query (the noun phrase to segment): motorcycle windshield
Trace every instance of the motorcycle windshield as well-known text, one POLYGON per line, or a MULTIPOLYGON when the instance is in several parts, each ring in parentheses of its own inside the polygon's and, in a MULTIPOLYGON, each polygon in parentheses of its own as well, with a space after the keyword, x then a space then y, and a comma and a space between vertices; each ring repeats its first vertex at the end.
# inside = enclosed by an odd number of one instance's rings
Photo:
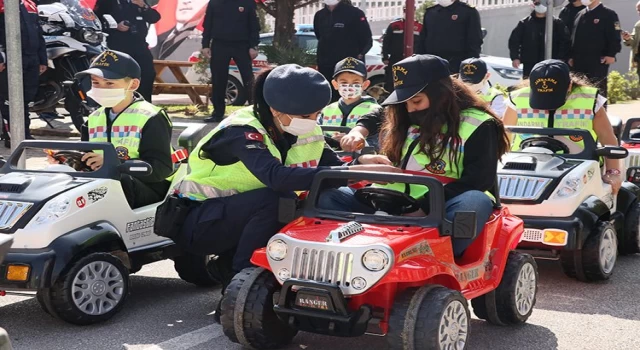
POLYGON ((85 0, 61 0, 60 3, 64 5, 68 8, 68 13, 76 23, 77 26, 84 28, 88 28, 96 30, 101 30, 101 25, 99 20, 85 0))

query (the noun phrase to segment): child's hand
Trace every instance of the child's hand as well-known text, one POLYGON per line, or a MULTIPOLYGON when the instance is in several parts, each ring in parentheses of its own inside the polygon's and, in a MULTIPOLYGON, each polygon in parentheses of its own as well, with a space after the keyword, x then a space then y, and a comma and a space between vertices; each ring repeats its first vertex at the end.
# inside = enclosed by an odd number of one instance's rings
POLYGON ((51 156, 49 155, 47 155, 47 162, 50 164, 60 164, 60 162, 51 156))
POLYGON ((341 138, 340 143, 341 149, 348 152, 353 152, 363 148, 365 144, 365 138, 361 134, 357 133, 351 133, 341 138))
POLYGON ((345 133, 337 132, 332 135, 332 139, 336 140, 337 141, 341 141, 344 136, 346 135, 345 133))
POLYGON ((103 164, 104 159, 102 155, 91 152, 89 152, 84 155, 83 156, 81 160, 84 162, 94 171, 100 169, 103 164))

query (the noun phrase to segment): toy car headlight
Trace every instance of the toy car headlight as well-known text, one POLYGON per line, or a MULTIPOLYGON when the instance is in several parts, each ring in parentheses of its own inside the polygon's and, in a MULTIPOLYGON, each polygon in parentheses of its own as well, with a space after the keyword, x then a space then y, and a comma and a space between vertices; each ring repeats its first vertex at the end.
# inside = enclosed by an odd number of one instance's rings
POLYGON ((71 201, 69 197, 64 196, 60 196, 50 201, 45 207, 39 214, 36 218, 34 224, 37 225, 47 224, 52 222, 64 216, 68 213, 71 206, 71 201))
POLYGON ((555 196, 555 198, 564 198, 569 197, 579 192, 583 182, 580 177, 571 176, 564 179, 558 191, 555 196))
POLYGON ((389 257, 386 253, 381 250, 375 249, 371 249, 364 253, 362 258, 362 262, 363 266, 369 270, 374 272, 382 270, 389 264, 389 257))
POLYGON ((277 239, 268 244, 267 248, 267 252, 270 258, 276 261, 280 261, 282 260, 286 257, 287 253, 287 245, 284 241, 280 239, 277 239))

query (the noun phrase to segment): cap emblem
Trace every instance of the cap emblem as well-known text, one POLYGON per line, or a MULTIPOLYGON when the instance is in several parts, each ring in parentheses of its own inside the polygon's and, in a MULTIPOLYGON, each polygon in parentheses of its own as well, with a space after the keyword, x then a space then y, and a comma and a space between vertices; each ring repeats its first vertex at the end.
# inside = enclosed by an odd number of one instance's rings
POLYGON ((92 66, 99 67, 110 67, 110 66, 112 62, 108 62, 113 60, 113 63, 118 62, 119 58, 118 57, 114 52, 110 51, 104 51, 99 60, 95 61, 92 65, 92 66), (110 58, 112 60, 107 60, 110 58))
POLYGON ((555 89, 555 87, 558 83, 555 79, 549 78, 538 78, 540 79, 536 79, 534 84, 537 92, 542 93, 553 93, 555 89))
POLYGON ((393 66, 392 70, 393 72, 394 88, 396 88, 403 85, 405 80, 401 80, 401 77, 398 75, 401 74, 403 75, 402 78, 407 77, 408 71, 405 67, 399 66, 393 66))
POLYGON ((465 64, 463 67, 463 74, 466 75, 474 75, 476 70, 479 68, 476 65, 472 64, 465 64))

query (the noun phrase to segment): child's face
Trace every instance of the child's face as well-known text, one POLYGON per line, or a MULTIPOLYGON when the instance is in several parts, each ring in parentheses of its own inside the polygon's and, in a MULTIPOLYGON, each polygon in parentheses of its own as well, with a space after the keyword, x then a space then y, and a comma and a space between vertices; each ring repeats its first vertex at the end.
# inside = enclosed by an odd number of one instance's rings
POLYGON ((336 76, 332 81, 333 88, 339 91, 341 96, 345 99, 350 99, 359 98, 362 94, 370 85, 370 81, 357 74, 349 72, 344 72, 336 76))
POLYGON ((139 85, 139 79, 106 79, 95 75, 91 75, 92 88, 113 89, 123 89, 131 91, 135 91, 139 85))

